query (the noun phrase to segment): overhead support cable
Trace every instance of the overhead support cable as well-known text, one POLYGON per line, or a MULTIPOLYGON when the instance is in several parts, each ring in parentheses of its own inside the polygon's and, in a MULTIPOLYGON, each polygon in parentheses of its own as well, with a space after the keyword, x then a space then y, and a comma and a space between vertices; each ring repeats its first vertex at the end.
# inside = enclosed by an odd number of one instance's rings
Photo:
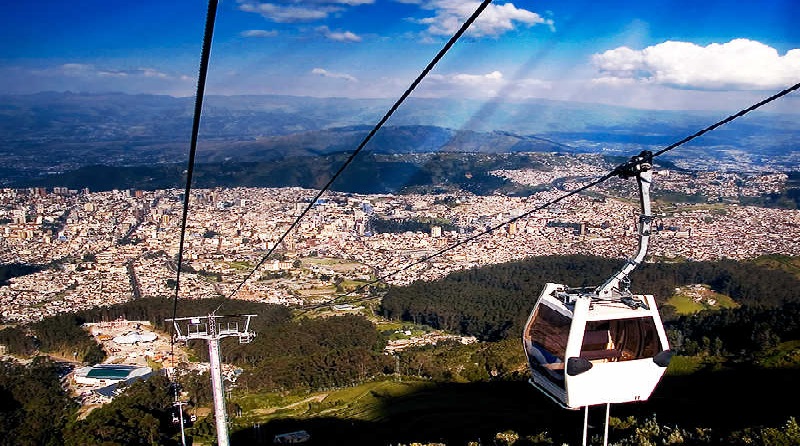
MULTIPOLYGON (((176 273, 176 280, 172 316, 174 320, 177 316, 177 311, 180 288, 181 268, 183 260, 184 244, 189 210, 190 196, 197 146, 201 114, 208 68, 209 64, 218 0, 209 0, 207 11, 196 93, 189 155, 187 166, 180 234, 176 273)), ((174 347, 175 339, 173 327, 170 328, 171 340, 170 353, 174 363, 174 347)))
MULTIPOLYGON (((630 165, 630 160, 617 166, 613 170, 589 183, 512 218, 433 253, 392 272, 384 274, 369 282, 360 286, 325 304, 318 304, 305 307, 301 315, 311 310, 331 305, 339 300, 362 291, 368 287, 406 271, 418 265, 425 263, 458 247, 482 237, 519 220, 529 216, 534 213, 545 209, 561 201, 598 185, 615 176, 625 175, 630 165)), ((656 152, 651 156, 654 158, 683 145, 697 138, 780 98, 800 89, 800 82, 773 95, 707 127, 656 152)), ((369 298, 362 298, 358 301, 369 298)))
POLYGON ((288 228, 248 274, 230 294, 229 298, 235 296, 244 285, 266 261, 275 250, 300 222, 303 218, 313 207, 318 200, 329 188, 382 127, 436 65, 460 38, 487 7, 491 4, 492 0, 483 0, 473 13, 462 25, 456 33, 452 36, 387 112, 371 130, 331 178, 318 192, 288 228))

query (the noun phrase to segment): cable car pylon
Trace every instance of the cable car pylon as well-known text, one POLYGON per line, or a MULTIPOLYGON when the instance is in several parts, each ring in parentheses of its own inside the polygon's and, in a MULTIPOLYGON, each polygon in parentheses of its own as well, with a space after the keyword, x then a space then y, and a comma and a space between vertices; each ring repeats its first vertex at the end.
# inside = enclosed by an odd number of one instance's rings
MULTIPOLYGON (((586 408, 584 423, 588 423, 588 406, 606 404, 606 428, 607 430, 609 404, 647 400, 662 377, 672 357, 667 338, 653 295, 634 295, 630 290, 629 274, 644 261, 647 251, 652 223, 650 200, 650 187, 652 180, 652 151, 643 151, 615 169, 613 174, 625 178, 637 178, 641 210, 638 225, 639 238, 637 252, 620 270, 598 287, 572 288, 564 284, 546 283, 534 307, 523 330, 523 343, 531 373, 530 383, 559 405, 569 409, 586 408)), ((586 426, 584 426, 584 444, 586 444, 586 426)))
POLYGON ((200 316, 164 319, 173 322, 175 330, 175 338, 180 341, 197 340, 206 340, 208 344, 210 373, 211 378, 218 446, 229 446, 229 441, 226 410, 224 400, 224 391, 222 379, 219 340, 226 337, 238 337, 240 343, 250 343, 256 334, 248 329, 252 318, 257 315, 252 314, 233 316, 218 316, 213 312, 205 316, 200 316), (224 326, 218 323, 217 318, 229 318, 234 317, 245 318, 244 328, 240 330, 238 322, 229 322, 224 326), (185 330, 181 330, 180 322, 186 323, 185 330))
POLYGON ((176 397, 176 401, 172 405, 178 407, 178 422, 180 423, 181 443, 182 446, 186 446, 185 427, 184 425, 185 423, 184 415, 183 410, 183 406, 187 403, 179 400, 178 401, 176 397))

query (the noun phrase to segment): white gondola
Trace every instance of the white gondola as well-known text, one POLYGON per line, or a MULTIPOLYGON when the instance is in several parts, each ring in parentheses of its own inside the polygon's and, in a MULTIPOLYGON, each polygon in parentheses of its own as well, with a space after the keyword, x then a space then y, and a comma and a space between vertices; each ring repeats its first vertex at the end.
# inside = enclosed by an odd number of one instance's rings
POLYGON ((628 261, 623 268, 599 287, 574 289, 562 284, 547 283, 527 321, 523 334, 523 343, 532 375, 530 382, 563 407, 574 409, 594 405, 647 400, 664 373, 671 357, 667 338, 653 295, 634 295, 628 289, 628 274, 643 261, 646 254, 652 220, 650 208, 649 189, 652 176, 652 153, 643 152, 618 168, 616 173, 625 178, 636 177, 639 189, 642 212, 639 225, 639 245, 637 255, 628 261))

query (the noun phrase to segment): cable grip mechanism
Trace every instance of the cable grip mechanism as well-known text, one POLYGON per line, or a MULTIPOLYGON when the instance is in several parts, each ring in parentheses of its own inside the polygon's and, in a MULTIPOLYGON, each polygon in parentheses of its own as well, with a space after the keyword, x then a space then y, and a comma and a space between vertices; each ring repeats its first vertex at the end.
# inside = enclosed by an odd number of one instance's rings
POLYGON ((639 176, 642 172, 646 172, 651 170, 653 166, 653 152, 646 150, 637 155, 632 157, 626 162, 616 167, 613 173, 615 175, 625 179, 639 176))
POLYGON ((639 245, 635 256, 627 261, 625 265, 602 285, 596 288, 595 292, 600 299, 609 299, 622 296, 630 296, 629 288, 629 274, 639 265, 643 262, 647 252, 652 225, 652 216, 649 191, 652 180, 653 156, 652 151, 642 151, 639 155, 631 157, 628 161, 616 167, 612 173, 622 178, 636 178, 639 190, 639 195, 641 210, 639 221, 639 245))

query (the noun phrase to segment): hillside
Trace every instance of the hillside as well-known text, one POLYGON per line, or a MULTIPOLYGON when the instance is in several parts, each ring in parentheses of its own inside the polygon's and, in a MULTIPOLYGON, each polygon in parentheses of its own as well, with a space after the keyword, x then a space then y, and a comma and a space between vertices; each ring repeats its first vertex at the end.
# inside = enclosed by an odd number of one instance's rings
MULTIPOLYGON (((499 433, 529 439, 519 444, 577 444, 582 413, 562 410, 526 383, 527 372, 517 330, 493 330, 503 340, 462 345, 459 341, 409 348, 393 357, 380 353, 385 340, 377 326, 361 315, 293 319, 285 307, 238 301, 224 301, 225 312, 257 313, 253 328, 259 333, 252 344, 225 344, 226 361, 245 369, 230 397, 232 444, 268 444, 275 434, 303 429, 311 433, 315 444, 372 444, 432 442, 454 445, 493 439, 499 433)), ((791 399, 800 397, 794 383, 800 359, 798 343, 800 308, 795 277, 782 271, 745 262, 658 265, 635 278, 634 284, 647 280, 654 292, 683 281, 703 281, 747 304, 741 308, 709 311, 672 320, 667 325, 672 346, 679 353, 649 401, 612 407, 611 439, 622 444, 669 444, 678 434, 685 444, 791 444, 798 437, 790 408, 774 404, 774 393, 742 383, 768 382, 791 399), (785 295, 774 295, 774 289, 785 289, 785 295)), ((123 396, 77 421, 75 403, 59 396, 58 366, 42 359, 27 367, 6 363, 0 369, 0 392, 7 396, 9 417, 0 418, 3 430, 35 442, 58 437, 51 444, 86 444, 105 441, 121 443, 147 434, 161 444, 177 444, 177 428, 169 422, 172 406, 168 383, 162 376, 132 386, 123 396), (22 403, 27 388, 50 398, 22 403), (35 424, 42 416, 55 421, 44 427, 35 424)), ((546 258, 455 274, 430 288, 404 287, 429 313, 460 315, 503 328, 509 325, 490 315, 525 315, 530 308, 519 308, 515 302, 537 287, 537 273, 554 280, 590 281, 617 262, 596 258, 546 258), (476 290, 476 280, 498 297, 494 301, 476 290), (443 299, 445 288, 461 298, 457 306, 443 299), (483 306, 484 316, 474 312, 483 306)), ((82 351, 88 339, 78 325, 86 320, 112 320, 122 315, 139 320, 152 320, 158 328, 172 311, 169 299, 140 299, 125 304, 47 319, 28 327, 33 333, 19 336, 26 327, 2 330, 0 334, 28 338, 35 333, 42 350, 82 351)), ((203 416, 187 430, 197 443, 213 438, 207 377, 195 374, 182 377, 182 386, 192 400, 190 409, 203 416)), ((182 301, 180 314, 193 314, 219 307, 222 301, 182 301)), ((383 306, 398 305, 396 288, 383 306)), ((203 345, 193 347, 199 359, 206 353, 203 345)))

